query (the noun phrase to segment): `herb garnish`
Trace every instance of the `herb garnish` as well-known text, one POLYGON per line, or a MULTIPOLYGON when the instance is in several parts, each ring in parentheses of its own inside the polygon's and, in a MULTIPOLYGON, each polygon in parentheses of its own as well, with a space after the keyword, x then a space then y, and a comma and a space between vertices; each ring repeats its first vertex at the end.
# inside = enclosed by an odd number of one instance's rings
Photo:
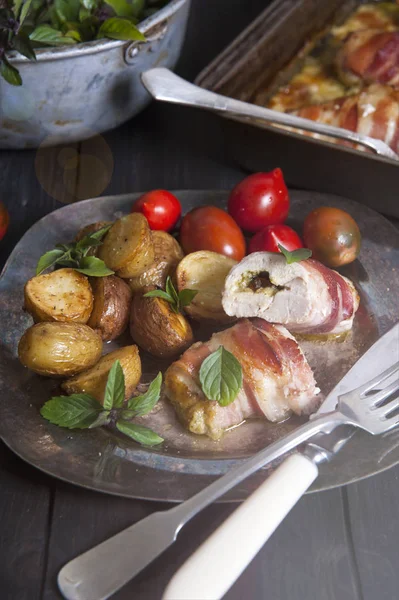
POLYGON ((160 9, 165 4, 164 0, 6 0, 0 9, 0 73, 8 83, 17 86, 23 85, 19 71, 6 59, 6 51, 15 50, 31 60, 36 60, 35 49, 47 46, 69 46, 97 39, 109 38, 120 40, 145 41, 145 37, 136 26, 139 21, 160 9))
POLYGON ((216 401, 222 406, 226 406, 232 403, 235 399, 242 386, 242 368, 239 362, 232 353, 231 353, 221 345, 217 350, 208 356, 203 362, 200 369, 199 376, 203 392, 208 399, 216 401))
POLYGON ((112 275, 114 271, 110 270, 102 260, 94 256, 87 256, 92 249, 101 245, 104 237, 112 225, 108 225, 86 236, 77 242, 73 242, 66 244, 57 244, 56 248, 46 253, 39 259, 36 270, 36 275, 39 275, 51 267, 70 267, 88 276, 97 277, 112 275))
POLYGON ((304 260, 306 260, 312 256, 312 252, 310 249, 302 248, 291 251, 289 251, 282 246, 283 245, 278 244, 278 247, 281 253, 285 256, 287 264, 290 264, 304 260))
POLYGON ((163 299, 170 303, 172 309, 175 313, 179 313, 186 306, 190 304, 198 292, 197 290, 185 289, 179 292, 177 292, 171 280, 170 276, 167 276, 166 282, 165 291, 161 290, 154 290, 146 293, 143 297, 158 297, 163 299))
POLYGON ((90 429, 114 423, 118 430, 143 445, 152 446, 162 442, 163 438, 147 427, 133 423, 127 420, 147 414, 151 411, 159 400, 162 381, 162 373, 158 374, 144 394, 130 399, 124 408, 125 386, 125 380, 123 370, 118 359, 116 360, 109 372, 102 406, 95 398, 87 394, 73 394, 69 396, 59 396, 53 397, 44 404, 40 412, 45 419, 56 425, 70 429, 90 429))

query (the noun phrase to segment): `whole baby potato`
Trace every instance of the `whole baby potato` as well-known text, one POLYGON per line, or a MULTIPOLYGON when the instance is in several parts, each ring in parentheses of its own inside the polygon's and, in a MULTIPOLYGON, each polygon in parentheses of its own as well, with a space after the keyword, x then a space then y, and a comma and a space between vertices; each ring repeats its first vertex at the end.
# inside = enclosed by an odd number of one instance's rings
POLYGON ((18 355, 22 364, 40 375, 56 377, 71 376, 91 367, 98 362, 102 353, 102 340, 100 334, 86 325, 77 323, 55 322, 41 322, 31 327, 23 334, 18 347, 18 355))

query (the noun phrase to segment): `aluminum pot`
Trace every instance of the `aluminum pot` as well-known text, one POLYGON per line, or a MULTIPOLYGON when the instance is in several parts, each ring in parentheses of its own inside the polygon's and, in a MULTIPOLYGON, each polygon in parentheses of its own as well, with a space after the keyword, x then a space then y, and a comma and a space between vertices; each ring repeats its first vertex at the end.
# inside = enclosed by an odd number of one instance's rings
POLYGON ((118 126, 140 112, 151 99, 140 82, 140 73, 154 66, 174 67, 179 57, 185 34, 189 11, 190 0, 172 0, 168 5, 138 25, 139 29, 147 38, 145 42, 131 42, 108 40, 96 40, 72 47, 38 49, 36 62, 30 61, 16 52, 9 52, 9 61, 19 69, 23 82, 23 86, 15 87, 10 85, 0 78, 0 149, 33 148, 83 140, 118 126))

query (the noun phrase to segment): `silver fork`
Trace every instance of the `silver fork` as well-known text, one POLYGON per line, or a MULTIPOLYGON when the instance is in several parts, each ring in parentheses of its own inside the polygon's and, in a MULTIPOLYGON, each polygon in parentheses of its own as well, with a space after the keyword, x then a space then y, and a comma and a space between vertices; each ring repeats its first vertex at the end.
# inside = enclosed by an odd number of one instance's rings
MULTIPOLYGON (((339 427, 329 434, 319 434, 308 443, 303 453, 296 453, 285 460, 271 476, 211 535, 183 565, 171 580, 161 600, 218 600, 224 595, 318 475, 318 464, 331 459, 354 433, 352 428, 339 427), (228 566, 226 566, 225 548, 229 548, 228 566)), ((396 363, 372 380, 350 392, 338 397, 338 409, 331 414, 339 423, 356 426, 374 435, 386 433, 399 424, 399 417, 396 412, 399 407, 399 363, 396 363)))
MULTIPOLYGON (((220 562, 226 551, 214 554, 213 549, 219 535, 216 531, 205 544, 211 544, 212 559, 201 546, 183 568, 183 578, 177 573, 167 590, 165 598, 190 600, 198 597, 202 599, 220 597, 221 590, 227 590, 231 584, 288 512, 318 475, 317 464, 332 457, 353 434, 353 426, 362 428, 374 435, 388 431, 398 424, 399 418, 391 418, 390 414, 398 405, 398 362, 367 383, 348 393, 341 394, 364 378, 364 372, 374 372, 379 361, 373 361, 374 355, 393 354, 399 337, 399 325, 396 325, 366 352, 325 400, 314 418, 284 438, 269 446, 239 465, 188 500, 168 510, 154 513, 69 562, 61 570, 58 577, 58 586, 67 600, 104 600, 110 597, 172 544, 183 526, 200 511, 257 470, 311 438, 311 443, 307 444, 306 454, 296 454, 290 457, 221 527, 226 527, 229 545, 232 531, 237 541, 237 532, 230 528, 231 519, 244 510, 253 537, 248 540, 244 528, 240 526, 240 535, 244 535, 246 544, 240 544, 236 564, 229 553, 229 568, 220 562), (290 494, 284 494, 277 504, 273 501, 274 519, 265 519, 255 524, 247 507, 263 494, 270 501, 270 491, 281 481, 287 482, 294 472, 295 476, 289 485, 290 494), (325 413, 326 407, 336 400, 339 393, 338 410, 325 413), (206 564, 206 579, 202 569, 191 568, 198 561, 206 564), (205 581, 210 583, 210 595, 206 596, 205 581), (192 581, 184 575, 187 567, 192 581), (179 595, 179 588, 183 583, 183 595, 179 595), (215 590, 217 585, 217 595, 212 595, 215 590), (380 406, 386 399, 388 404, 380 406)), ((268 515, 273 513, 268 506, 268 515)))

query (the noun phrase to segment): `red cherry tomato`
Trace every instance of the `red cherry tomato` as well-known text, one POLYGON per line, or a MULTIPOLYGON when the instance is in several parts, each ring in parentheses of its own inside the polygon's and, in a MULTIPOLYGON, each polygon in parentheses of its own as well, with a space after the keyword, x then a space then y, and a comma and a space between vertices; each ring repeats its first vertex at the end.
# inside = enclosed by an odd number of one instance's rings
POLYGON ((181 215, 181 206, 179 200, 172 194, 165 190, 153 190, 142 195, 133 205, 131 212, 140 212, 147 218, 149 225, 152 230, 157 230, 170 231, 175 226, 181 215))
POLYGON ((281 224, 277 224, 265 228, 254 235, 249 244, 249 253, 261 251, 276 252, 280 252, 278 245, 282 246, 287 250, 292 251, 303 247, 302 241, 298 235, 293 229, 286 225, 281 224))
POLYGON ((4 236, 8 228, 9 222, 9 215, 3 203, 0 202, 0 241, 4 236))
POLYGON ((257 173, 249 176, 235 186, 230 195, 228 203, 228 211, 242 229, 252 232, 256 232, 267 226, 284 222, 288 215, 289 209, 289 197, 287 188, 284 181, 281 169, 278 168, 268 173, 257 173))
POLYGON ((357 224, 351 216, 346 212, 340 209, 331 207, 321 207, 312 211, 305 219, 303 235, 306 247, 312 250, 312 256, 329 267, 333 268, 353 262, 359 254, 361 245, 361 235, 357 224))
POLYGON ((213 206, 204 206, 193 209, 185 215, 182 221, 180 232, 180 242, 186 254, 201 250, 207 250, 219 253, 239 261, 244 257, 246 248, 243 234, 231 216, 221 209, 213 206))

